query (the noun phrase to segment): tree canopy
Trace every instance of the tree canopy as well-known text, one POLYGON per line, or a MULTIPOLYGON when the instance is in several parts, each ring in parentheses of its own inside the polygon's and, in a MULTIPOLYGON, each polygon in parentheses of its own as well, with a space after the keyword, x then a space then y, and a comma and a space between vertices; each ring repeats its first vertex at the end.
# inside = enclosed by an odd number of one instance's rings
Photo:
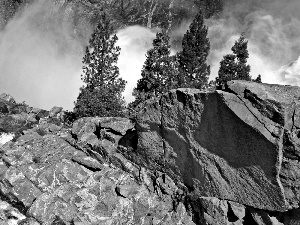
POLYGON ((241 35, 240 37, 235 43, 231 49, 233 53, 234 54, 229 54, 224 56, 222 61, 220 63, 220 68, 218 74, 218 84, 219 86, 223 86, 227 81, 234 80, 244 80, 251 81, 250 71, 250 67, 247 63, 247 59, 249 58, 249 55, 247 47, 248 46, 248 42, 244 36, 245 35, 241 35))
POLYGON ((176 87, 176 68, 174 58, 170 56, 170 50, 169 37, 165 30, 156 34, 156 37, 153 41, 153 47, 147 52, 146 56, 146 60, 142 69, 141 74, 142 78, 138 80, 137 85, 133 92, 133 94, 136 98, 135 102, 130 105, 135 105, 142 101, 150 98, 155 96, 157 97, 164 93, 170 89, 176 87))
POLYGON ((81 89, 74 108, 74 112, 80 117, 91 116, 121 116, 125 107, 125 102, 122 93, 125 89, 126 81, 119 77, 119 68, 117 67, 117 63, 120 52, 120 48, 114 45, 118 39, 115 33, 113 35, 113 29, 106 14, 102 12, 100 20, 89 41, 89 45, 87 46, 85 55, 83 58, 83 73, 80 77, 85 84, 81 89))
POLYGON ((207 86, 208 78, 210 74, 210 67, 206 63, 207 57, 209 53, 210 49, 210 44, 209 40, 207 36, 208 28, 204 25, 204 21, 203 16, 201 10, 196 16, 183 38, 182 43, 182 51, 178 53, 179 71, 180 75, 178 87, 185 87, 202 89, 207 86))
POLYGON ((153 46, 147 53, 145 62, 141 74, 142 78, 137 81, 137 86, 134 90, 135 101, 130 104, 131 109, 141 102, 152 97, 158 97, 165 93, 171 89, 185 87, 202 89, 207 87, 208 83, 208 79, 210 72, 210 67, 205 63, 210 49, 210 44, 207 35, 208 28, 204 24, 202 12, 200 11, 195 18, 183 38, 182 45, 182 51, 172 56, 170 54, 171 47, 169 41, 170 39, 167 32, 164 30, 158 33, 153 41, 153 46))

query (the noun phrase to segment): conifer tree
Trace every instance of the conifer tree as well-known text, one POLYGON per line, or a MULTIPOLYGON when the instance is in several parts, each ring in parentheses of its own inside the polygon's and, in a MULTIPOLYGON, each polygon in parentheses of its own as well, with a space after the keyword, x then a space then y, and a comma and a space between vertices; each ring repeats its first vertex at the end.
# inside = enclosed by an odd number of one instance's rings
POLYGON ((253 80, 253 81, 258 83, 262 83, 261 75, 259 74, 256 79, 253 80))
POLYGON ((209 39, 207 37, 208 28, 204 25, 204 21, 203 16, 201 10, 196 16, 183 38, 182 45, 182 51, 178 53, 179 69, 180 72, 179 87, 199 88, 200 89, 207 87, 208 78, 210 73, 210 66, 206 65, 206 60, 209 53, 210 47, 209 39))
POLYGON ((228 81, 231 80, 238 79, 236 75, 237 65, 236 61, 236 56, 233 54, 229 54, 224 56, 222 61, 220 63, 220 68, 218 74, 219 75, 218 79, 218 83, 220 84, 224 84, 228 81))
POLYGON ((241 35, 241 37, 237 40, 232 48, 233 53, 236 55, 237 63, 237 71, 236 71, 238 79, 242 80, 246 80, 250 81, 251 80, 250 73, 250 67, 251 66, 247 65, 247 60, 249 57, 248 48, 247 50, 248 42, 244 36, 245 35, 241 35))
POLYGON ((135 96, 135 101, 130 105, 134 107, 140 102, 153 97, 158 97, 172 88, 176 87, 176 72, 174 58, 170 56, 170 52, 169 37, 165 30, 161 32, 157 33, 156 37, 153 41, 153 47, 147 52, 146 56, 146 60, 143 67, 141 74, 142 78, 138 80, 137 85, 132 94, 135 96))
POLYGON ((227 81, 234 80, 244 80, 251 81, 250 71, 250 67, 251 66, 247 65, 247 60, 249 56, 248 49, 247 51, 248 42, 242 34, 241 37, 236 41, 234 45, 231 49, 233 53, 234 54, 229 54, 224 56, 222 61, 220 63, 220 67, 218 75, 218 86, 224 86, 227 81))
POLYGON ((98 24, 89 41, 89 45, 86 49, 85 55, 83 59, 83 73, 80 77, 85 84, 80 90, 80 93, 75 104, 74 111, 78 117, 95 116, 121 116, 125 107, 125 102, 122 93, 125 89, 126 81, 119 77, 119 70, 116 64, 120 53, 120 48, 114 45, 118 39, 115 33, 113 36, 113 29, 106 14, 102 13, 98 24))

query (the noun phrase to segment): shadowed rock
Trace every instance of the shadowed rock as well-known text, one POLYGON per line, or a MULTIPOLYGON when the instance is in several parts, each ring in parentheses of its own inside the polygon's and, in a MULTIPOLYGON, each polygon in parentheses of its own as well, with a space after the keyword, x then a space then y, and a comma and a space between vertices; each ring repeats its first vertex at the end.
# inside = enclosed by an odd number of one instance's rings
MULTIPOLYGON (((300 182, 300 129, 300 87, 260 84, 241 81, 230 81, 225 90, 203 92, 195 89, 179 89, 171 91, 157 100, 150 100, 139 106, 139 111, 135 120, 123 118, 81 118, 74 122, 72 128, 64 125, 57 113, 52 119, 46 115, 39 119, 35 116, 42 111, 28 107, 21 113, 14 114, 11 110, 0 115, 0 119, 13 118, 17 121, 31 121, 32 125, 27 127, 1 121, 0 127, 9 126, 13 134, 22 127, 22 132, 11 141, 4 140, 0 147, 0 198, 9 205, 10 211, 21 214, 14 220, 22 224, 34 225, 41 224, 166 224, 230 224, 234 225, 271 224, 299 224, 300 182)), ((11 220, 10 214, 0 208, 0 213, 7 213, 2 217, 4 224, 11 220)))
MULTIPOLYGON (((122 133, 126 133, 127 129, 131 130, 135 127, 129 120, 120 118, 100 118, 84 121, 80 120, 74 124, 73 135, 63 128, 60 133, 40 135, 32 130, 21 136, 14 142, 8 142, 1 147, 0 178, 0 196, 27 217, 19 223, 32 225, 41 224, 49 225, 56 224, 83 224, 87 225, 106 224, 150 224, 154 222, 162 224, 174 224, 180 221, 184 224, 194 224, 191 217, 187 212, 184 205, 181 201, 174 208, 172 195, 161 194, 159 187, 154 188, 152 178, 141 171, 123 157, 117 153, 111 155, 111 159, 125 160, 121 163, 125 163, 129 171, 135 171, 136 176, 144 176, 140 179, 148 182, 138 182, 131 173, 126 172, 106 162, 99 153, 99 159, 90 153, 98 149, 87 151, 89 139, 82 139, 89 134, 105 129, 113 135, 122 137, 122 133), (78 143, 71 135, 79 138, 78 143), (92 126, 96 124, 95 130, 92 126)), ((95 135, 98 144, 105 140, 95 135)), ((117 146, 117 141, 111 142, 107 140, 111 144, 117 146)), ((173 189, 169 193, 173 194, 178 188, 173 189)), ((157 185, 161 182, 157 181, 157 185)))
POLYGON ((229 200, 260 209, 275 211, 283 211, 299 206, 299 185, 297 181, 299 176, 299 159, 297 155, 299 143, 297 135, 298 129, 296 124, 298 119, 300 88, 296 87, 260 84, 241 81, 233 81, 228 83, 228 91, 204 92, 194 89, 179 89, 171 91, 162 97, 160 101, 145 106, 140 112, 137 118, 138 148, 135 156, 142 165, 153 170, 164 171, 172 177, 181 181, 188 187, 196 192, 201 196, 209 196, 229 200))

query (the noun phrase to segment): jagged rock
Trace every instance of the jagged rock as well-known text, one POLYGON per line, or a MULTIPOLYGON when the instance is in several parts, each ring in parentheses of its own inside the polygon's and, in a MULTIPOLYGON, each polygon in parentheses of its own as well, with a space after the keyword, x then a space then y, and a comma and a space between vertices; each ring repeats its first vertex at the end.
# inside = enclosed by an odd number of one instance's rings
POLYGON ((284 216, 283 224, 286 225, 299 225, 300 223, 300 209, 295 209, 297 210, 292 210, 286 213, 284 216))
POLYGON ((134 129, 134 124, 130 119, 124 118, 101 118, 101 120, 99 120, 99 125, 100 127, 108 130, 108 131, 111 130, 122 135, 125 135, 128 130, 130 130, 134 129))
POLYGON ((14 138, 14 134, 10 133, 0 133, 0 147, 1 147, 6 143, 10 141, 14 138))
MULTIPOLYGON (((9 142, 3 145, 1 149, 2 154, 0 166, 0 185, 1 195, 5 197, 7 202, 18 208, 25 216, 33 219, 23 220, 20 224, 36 225, 37 221, 42 224, 48 225, 53 224, 82 224, 86 225, 101 224, 171 224, 179 223, 190 225, 194 224, 191 217, 187 212, 182 202, 178 202, 175 212, 172 197, 163 193, 158 195, 148 187, 153 181, 143 183, 137 182, 133 175, 108 164, 91 157, 84 149, 74 148, 69 143, 77 144, 68 131, 59 135, 47 134, 42 136, 35 132, 29 132, 25 135, 20 136, 15 142, 9 142)), ((113 156, 123 160, 129 171, 135 171, 134 166, 117 154, 113 156)), ((145 172, 143 180, 151 180, 145 172)))
POLYGON ((248 208, 248 209, 250 212, 253 219, 257 225, 283 225, 283 223, 279 222, 276 217, 271 217, 268 213, 268 212, 261 210, 254 209, 252 208, 248 208))
MULTIPOLYGON (((299 224, 300 182, 300 139, 300 88, 285 86, 260 84, 242 81, 230 81, 225 90, 201 92, 195 89, 181 89, 173 90, 159 99, 150 100, 140 105, 135 124, 131 119, 119 118, 82 118, 74 122, 72 129, 64 126, 61 119, 56 116, 37 118, 39 110, 27 107, 25 111, 15 114, 10 107, 8 113, 0 115, 0 119, 9 118, 15 121, 27 121, 31 125, 21 131, 21 136, 0 145, 0 191, 1 199, 10 204, 26 217, 20 224, 86 224, 221 224, 242 225, 255 224, 288 225, 299 224)), ((23 124, 15 125, 1 120, 0 125, 9 127, 13 135, 23 124)))
POLYGON ((0 117, 0 132, 11 133, 15 133, 19 132, 19 133, 25 130, 32 128, 34 124, 37 124, 37 121, 33 118, 31 117, 27 114, 12 114, 14 115, 9 115, 0 117))
POLYGON ((15 104, 16 102, 14 98, 10 95, 8 94, 3 93, 1 94, 0 95, 0 99, 1 99, 10 103, 11 103, 15 104))
POLYGON ((19 210, 13 207, 9 204, 6 202, 0 200, 0 225, 11 225, 16 224, 20 221, 21 221, 26 218, 25 217, 22 213, 19 212, 19 210))
POLYGON ((128 130, 130 130, 134 129, 134 124, 130 119, 122 118, 105 117, 101 118, 94 118, 86 117, 78 120, 73 123, 72 132, 75 136, 76 134, 79 140, 84 133, 96 133, 99 137, 101 129, 105 129, 107 132, 116 133, 120 135, 125 135, 128 130))
POLYGON ((211 197, 200 197, 199 200, 192 200, 193 207, 195 208, 198 215, 199 220, 199 224, 214 225, 216 224, 221 225, 226 225, 228 224, 233 225, 237 225, 252 224, 246 216, 246 207, 238 203, 224 200, 221 200, 217 198, 211 197))
MULTIPOLYGON (((131 120, 124 118, 116 118, 107 117, 103 118, 82 118, 78 120, 73 123, 72 132, 80 142, 84 142, 93 146, 98 147, 99 151, 105 152, 105 155, 110 156, 114 155, 117 151, 118 145, 121 139, 128 131, 132 131, 134 128, 134 124, 131 120)), ((115 157, 111 157, 112 160, 115 157)))
POLYGON ((11 104, 7 104, 9 103, 5 101, 0 99, 0 112, 1 114, 5 114, 9 113, 10 105, 11 104))
POLYGON ((133 160, 150 169, 164 171, 172 177, 183 182, 187 187, 191 187, 201 196, 207 196, 228 200, 256 208, 274 211, 285 211, 289 209, 298 207, 300 194, 298 181, 300 165, 297 155, 299 145, 291 139, 284 141, 284 133, 297 132, 297 121, 300 102, 299 101, 300 88, 287 86, 260 84, 241 81, 233 81, 228 83, 228 91, 204 92, 194 89, 179 89, 170 91, 159 100, 144 106, 137 116, 137 126, 138 142, 137 151, 127 152, 133 160))
POLYGON ((39 221, 38 223, 34 218, 27 218, 23 220, 18 223, 18 225, 40 225, 39 221))
POLYGON ((32 133, 37 133, 43 136, 47 134, 57 134, 63 130, 63 124, 60 124, 59 126, 55 124, 49 123, 47 121, 43 121, 35 126, 31 129, 30 129, 23 131, 23 134, 32 133))
POLYGON ((103 164, 100 163, 100 162, 93 158, 86 155, 85 153, 81 152, 76 152, 72 158, 73 161, 78 163, 78 164, 82 165, 87 168, 94 171, 95 170, 101 170, 103 168, 103 164))
MULTIPOLYGON (((16 137, 20 136, 24 131, 29 130, 33 128, 39 124, 42 121, 43 117, 46 121, 51 122, 51 130, 58 130, 53 124, 52 118, 46 119, 49 113, 47 111, 35 108, 30 107, 25 105, 12 103, 4 100, 0 99, 0 132, 9 133, 14 133, 16 137)), ((58 125, 62 125, 60 121, 58 125)))
POLYGON ((54 106, 54 107, 50 109, 49 113, 49 117, 52 118, 60 118, 60 113, 62 112, 63 108, 61 107, 54 106))
POLYGON ((49 111, 44 110, 36 108, 33 108, 31 112, 32 114, 33 112, 36 116, 36 119, 39 120, 42 118, 48 117, 49 115, 49 111))
POLYGON ((15 114, 28 113, 29 107, 25 104, 17 104, 13 98, 13 97, 7 94, 1 94, 0 97, 0 117, 2 113, 3 114, 15 114))
POLYGON ((201 197, 200 200, 202 206, 204 210, 202 217, 202 221, 200 221, 204 224, 211 225, 217 224, 224 225, 228 223, 227 218, 228 206, 226 201, 217 199, 218 198, 201 197))
POLYGON ((235 202, 227 201, 229 208, 229 212, 231 209, 232 215, 232 217, 234 217, 239 220, 241 220, 245 217, 246 213, 246 210, 244 206, 240 204, 235 202))

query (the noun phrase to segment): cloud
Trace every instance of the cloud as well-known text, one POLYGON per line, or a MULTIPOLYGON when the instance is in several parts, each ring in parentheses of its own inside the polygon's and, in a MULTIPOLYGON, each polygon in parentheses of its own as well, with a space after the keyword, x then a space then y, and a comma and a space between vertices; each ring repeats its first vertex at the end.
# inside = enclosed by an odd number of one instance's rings
POLYGON ((249 41, 249 51, 250 57, 248 62, 251 66, 251 73, 254 78, 261 73, 263 82, 286 84, 296 85, 299 84, 295 80, 300 80, 295 68, 293 70, 293 79, 288 79, 288 77, 282 74, 282 67, 298 59, 300 54, 300 17, 299 13, 300 7, 300 2, 296 0, 289 0, 285 1, 275 0, 258 1, 260 0, 236 1, 232 0, 227 2, 223 13, 218 18, 214 18, 207 21, 209 28, 209 36, 211 43, 211 53, 209 57, 209 62, 212 66, 211 80, 217 76, 220 61, 225 54, 231 53, 231 47, 241 34, 244 33, 249 41))
POLYGON ((65 11, 68 10, 59 4, 49 1, 43 0, 41 1, 36 1, 14 17, 0 34, 0 91, 11 94, 18 102, 24 101, 31 106, 47 109, 49 109, 55 105, 62 106, 66 109, 73 109, 73 103, 79 92, 79 88, 82 84, 80 79, 82 51, 85 43, 75 36, 77 35, 67 26, 71 26, 71 21, 67 20, 65 11))
POLYGON ((133 88, 136 87, 137 81, 141 76, 141 71, 146 58, 146 51, 152 47, 152 42, 156 35, 156 30, 150 29, 144 27, 138 26, 131 26, 118 31, 117 35, 119 39, 117 45, 121 47, 121 53, 118 62, 118 66, 120 70, 120 76, 128 82, 124 94, 127 104, 135 99, 132 95, 133 88))
MULTIPOLYGON (((14 97, 18 103, 24 101, 31 106, 48 109, 54 106, 61 106, 68 110, 72 110, 74 106, 73 102, 75 101, 79 93, 79 89, 83 84, 79 77, 82 72, 82 58, 84 54, 84 49, 88 42, 92 29, 88 23, 87 19, 80 24, 75 23, 74 17, 78 19, 78 14, 72 15, 73 9, 69 6, 45 0, 40 0, 34 2, 16 15, 7 25, 4 30, 0 33, 0 92, 8 93, 14 97)), ((154 29, 151 30, 140 26, 131 26, 118 31, 119 40, 117 44, 121 47, 121 54, 119 58, 118 65, 120 69, 120 74, 124 79, 128 81, 124 95, 127 102, 133 101, 132 91, 140 77, 142 67, 145 60, 145 55, 147 51, 151 46, 156 33, 154 29)))
MULTIPOLYGON (((32 4, 28 5, 12 19, 0 33, 0 92, 10 93, 19 102, 24 101, 31 106, 48 109, 55 105, 62 106, 70 111, 79 93, 79 87, 83 85, 80 76, 82 72, 82 58, 84 54, 84 49, 93 30, 88 20, 80 10, 74 9, 72 4, 64 4, 64 1, 35 0, 32 4)), ((276 0, 228 0, 223 13, 206 21, 209 28, 209 35, 211 46, 208 62, 211 66, 211 80, 217 76, 220 61, 224 55, 231 52, 231 47, 243 31, 249 41, 249 48, 251 71, 253 78, 261 73, 263 82, 300 85, 300 38, 300 0, 288 0, 284 1, 276 0)), ((139 26, 132 26, 119 30, 117 33, 119 40, 117 44, 122 48, 118 63, 121 76, 128 81, 124 95, 127 102, 131 102, 133 98, 131 93, 141 75, 141 70, 145 60, 145 54, 152 46, 152 42, 158 30, 153 30, 139 26)), ((171 32, 172 54, 180 50, 181 40, 191 21, 187 20, 171 32)))

